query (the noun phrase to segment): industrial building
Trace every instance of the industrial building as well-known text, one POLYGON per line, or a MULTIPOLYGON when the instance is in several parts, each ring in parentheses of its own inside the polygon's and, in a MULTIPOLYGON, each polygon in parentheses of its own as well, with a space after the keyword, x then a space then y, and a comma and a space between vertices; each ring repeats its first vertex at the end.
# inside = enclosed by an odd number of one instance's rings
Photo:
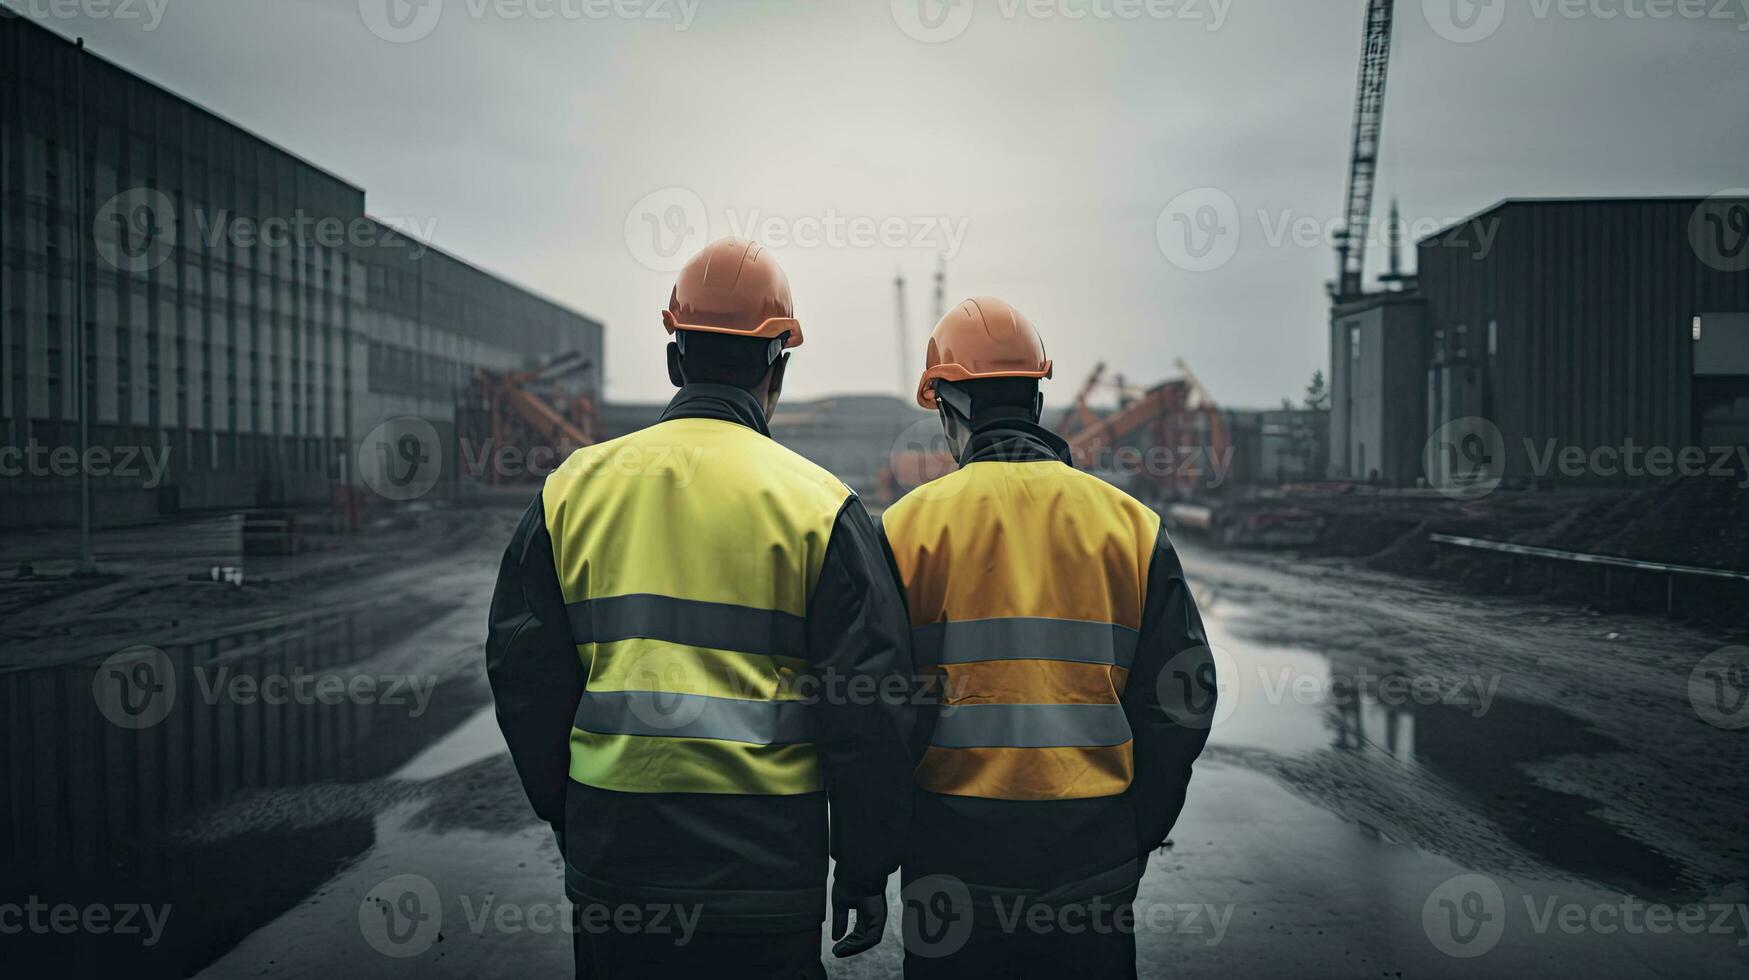
POLYGON ((80 443, 76 364, 82 308, 90 446, 109 450, 103 473, 92 468, 92 510, 95 523, 127 523, 182 509, 315 504, 358 477, 350 461, 361 439, 385 419, 414 414, 446 428, 475 368, 501 371, 574 350, 594 366, 582 383, 600 384, 602 325, 368 218, 364 190, 89 52, 24 17, 0 19, 0 424, 9 453, 0 462, 0 526, 66 525, 77 521, 78 477, 63 464, 80 443), (115 465, 120 452, 155 454, 165 461, 161 476, 115 465), (75 295, 82 252, 84 296, 75 295))
POLYGON ((1431 453, 1431 473, 1423 460, 1429 437, 1451 422, 1478 417, 1498 428, 1503 464, 1489 462, 1508 486, 1634 478, 1614 467, 1573 472, 1549 465, 1549 451, 1670 450, 1744 445, 1749 431, 1749 201, 1719 198, 1508 200, 1418 242, 1418 278, 1400 280, 1404 289, 1340 298, 1331 313, 1331 477, 1403 486, 1447 480, 1442 453, 1431 453))

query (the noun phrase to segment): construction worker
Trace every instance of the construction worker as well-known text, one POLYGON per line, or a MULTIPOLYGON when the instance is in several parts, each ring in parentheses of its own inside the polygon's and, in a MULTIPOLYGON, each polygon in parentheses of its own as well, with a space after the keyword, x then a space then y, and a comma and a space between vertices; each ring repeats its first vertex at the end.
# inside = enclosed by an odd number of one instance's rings
POLYGON ((819 930, 826 906, 827 853, 836 862, 830 899, 837 956, 853 955, 879 943, 886 921, 885 882, 898 863, 909 807, 913 719, 908 623, 876 526, 850 488, 769 438, 768 420, 781 392, 789 354, 803 340, 786 277, 770 254, 751 241, 723 238, 683 267, 665 312, 670 380, 680 389, 656 426, 578 451, 548 478, 507 549, 491 611, 488 670, 500 725, 534 811, 554 828, 564 855, 567 893, 577 909, 575 946, 579 976, 822 977, 819 930))
POLYGON ((903 870, 907 977, 1135 976, 1134 897, 1149 855, 1165 841, 1183 804, 1193 762, 1204 746, 1213 707, 1212 655, 1178 559, 1156 512, 1103 481, 1074 469, 1066 442, 1040 425, 1040 382, 1053 374, 1041 338, 1028 320, 1003 300, 980 296, 958 305, 934 328, 916 401, 937 413, 960 470, 912 491, 883 515, 884 533, 905 588, 917 666, 939 681, 939 710, 914 780, 919 791, 903 870))

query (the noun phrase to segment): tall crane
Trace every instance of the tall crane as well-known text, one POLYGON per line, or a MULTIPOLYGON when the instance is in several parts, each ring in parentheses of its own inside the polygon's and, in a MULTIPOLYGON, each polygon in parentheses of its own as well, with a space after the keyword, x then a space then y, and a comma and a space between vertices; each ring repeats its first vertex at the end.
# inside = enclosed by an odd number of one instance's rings
POLYGON ((1338 301, 1363 294, 1365 259, 1373 202, 1392 38, 1395 0, 1368 0, 1354 120, 1352 153, 1346 201, 1346 224, 1337 237, 1338 271, 1332 290, 1338 301))

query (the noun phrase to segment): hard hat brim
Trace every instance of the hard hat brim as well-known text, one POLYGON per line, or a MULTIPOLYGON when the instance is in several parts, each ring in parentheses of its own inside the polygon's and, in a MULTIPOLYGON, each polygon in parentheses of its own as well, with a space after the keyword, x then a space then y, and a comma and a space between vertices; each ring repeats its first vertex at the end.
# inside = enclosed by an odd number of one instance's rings
POLYGON ((1054 366, 1052 361, 1046 360, 1040 370, 981 371, 974 372, 957 363, 941 364, 927 370, 920 380, 916 400, 919 407, 934 411, 937 407, 937 396, 933 383, 938 380, 958 382, 982 379, 1007 378, 1048 379, 1052 377, 1054 366))
POLYGON ((677 331, 694 331, 746 337, 754 339, 772 339, 788 333, 785 349, 800 347, 803 342, 802 328, 798 320, 793 318, 769 318, 751 330, 726 326, 680 322, 672 310, 664 309, 661 314, 667 333, 673 334, 677 331))

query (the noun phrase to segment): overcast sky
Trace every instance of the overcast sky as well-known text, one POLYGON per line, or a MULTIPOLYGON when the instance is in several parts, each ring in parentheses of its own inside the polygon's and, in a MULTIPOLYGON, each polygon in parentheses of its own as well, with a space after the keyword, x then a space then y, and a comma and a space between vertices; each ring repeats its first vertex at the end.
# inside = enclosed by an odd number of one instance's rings
MULTIPOLYGON (((1325 285, 1335 261, 1321 229, 1340 219, 1365 0, 422 0, 0 0, 66 34, 84 33, 97 52, 365 187, 370 212, 432 227, 437 245, 606 322, 609 397, 622 401, 667 398, 660 320, 676 261, 704 238, 752 229, 789 270, 807 339, 789 374, 795 395, 899 390, 893 273, 910 277, 910 389, 933 316, 929 281, 940 251, 948 250, 948 301, 983 292, 1010 299, 1039 325, 1059 371, 1046 396, 1059 405, 1101 359, 1139 384, 1168 377, 1183 356, 1223 404, 1264 407, 1296 395, 1327 358, 1325 285), (1184 244, 1237 214, 1237 236, 1184 244)), ((1666 3, 1678 16, 1646 19, 1647 0, 1399 0, 1377 214, 1395 197, 1422 232, 1511 196, 1707 195, 1749 184, 1749 0, 1666 3)))

